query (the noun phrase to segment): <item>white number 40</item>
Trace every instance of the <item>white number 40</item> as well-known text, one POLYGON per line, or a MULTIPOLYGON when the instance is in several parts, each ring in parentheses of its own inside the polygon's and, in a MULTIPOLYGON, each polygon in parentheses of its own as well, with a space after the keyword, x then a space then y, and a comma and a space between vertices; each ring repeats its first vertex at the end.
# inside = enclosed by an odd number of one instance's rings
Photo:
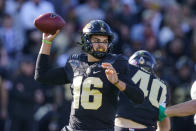
POLYGON ((159 80, 157 79, 153 79, 151 86, 149 90, 147 89, 149 84, 150 76, 151 75, 140 70, 139 69, 133 77, 132 76, 132 81, 136 84, 140 81, 139 87, 143 92, 145 97, 147 97, 149 94, 149 100, 153 106, 157 107, 158 109, 160 103, 161 105, 166 99, 167 88, 166 85, 159 80), (158 96, 160 88, 162 88, 162 92, 159 100, 158 102, 158 96))

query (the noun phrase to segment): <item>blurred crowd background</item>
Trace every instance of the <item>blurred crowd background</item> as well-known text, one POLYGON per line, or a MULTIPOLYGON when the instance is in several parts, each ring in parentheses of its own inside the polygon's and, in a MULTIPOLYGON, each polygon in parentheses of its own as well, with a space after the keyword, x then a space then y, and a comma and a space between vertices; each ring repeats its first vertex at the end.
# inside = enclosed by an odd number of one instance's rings
MULTIPOLYGON (((60 33, 55 40, 52 48, 51 61, 54 66, 64 66, 70 54, 80 51, 80 47, 75 43, 80 40, 81 29, 86 23, 93 19, 103 19, 111 26, 112 30, 115 34, 113 53, 122 54, 129 56, 134 52, 141 49, 147 50, 154 54, 158 62, 157 75, 162 79, 166 81, 170 89, 171 95, 171 100, 170 105, 179 103, 190 100, 190 89, 192 84, 196 79, 196 0, 0 0, 0 131, 59 131, 62 127, 68 123, 70 108, 71 94, 69 90, 69 85, 64 85, 52 87, 40 84, 34 81, 33 77, 36 58, 38 54, 41 43, 42 33, 36 29, 33 23, 35 18, 44 13, 49 12, 55 12, 63 17, 67 22, 65 27, 60 33)), ((171 119, 172 131, 196 131, 196 126, 194 125, 193 116, 179 118, 175 117, 171 119)))

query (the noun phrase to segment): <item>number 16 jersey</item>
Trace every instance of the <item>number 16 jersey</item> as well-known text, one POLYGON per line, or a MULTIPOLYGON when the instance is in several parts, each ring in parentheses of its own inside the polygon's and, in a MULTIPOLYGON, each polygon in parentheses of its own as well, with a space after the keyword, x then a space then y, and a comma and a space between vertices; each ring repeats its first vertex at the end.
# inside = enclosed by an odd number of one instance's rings
POLYGON ((105 74, 105 69, 102 68, 101 65, 104 61, 112 64, 118 74, 119 79, 126 83, 127 87, 132 90, 131 93, 132 100, 143 99, 141 94, 142 92, 141 90, 136 88, 133 83, 130 83, 127 78, 129 71, 127 59, 126 60, 123 56, 119 56, 110 54, 105 58, 97 62, 87 62, 87 57, 84 55, 79 55, 71 56, 67 63, 65 67, 65 71, 68 77, 68 80, 71 81, 71 89, 73 96, 72 108, 71 111, 69 125, 71 128, 81 130, 96 130, 100 129, 113 128, 115 115, 116 113, 119 90, 116 86, 109 82, 105 74))
POLYGON ((109 82, 105 74, 105 70, 101 66, 102 63, 105 62, 111 63, 117 72, 119 80, 123 81, 126 85, 126 89, 122 92, 130 99, 137 103, 142 103, 144 99, 143 93, 138 87, 137 89, 133 82, 130 82, 127 76, 129 74, 128 61, 123 56, 110 54, 103 59, 98 62, 88 62, 87 56, 85 54, 77 55, 72 55, 68 60, 65 66, 63 67, 52 68, 49 61, 49 55, 39 54, 37 59, 35 73, 35 79, 43 84, 56 85, 62 84, 71 83, 71 89, 73 96, 69 125, 70 128, 80 130, 97 130, 102 129, 113 128, 114 124, 114 120, 116 112, 117 106, 117 97, 119 93, 118 88, 109 82))

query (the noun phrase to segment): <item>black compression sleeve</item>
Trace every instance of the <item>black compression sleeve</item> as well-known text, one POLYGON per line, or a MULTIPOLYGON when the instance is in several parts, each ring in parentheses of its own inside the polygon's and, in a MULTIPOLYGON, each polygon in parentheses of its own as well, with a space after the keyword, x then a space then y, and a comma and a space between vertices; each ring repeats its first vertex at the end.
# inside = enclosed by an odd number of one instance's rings
POLYGON ((120 66, 117 65, 116 68, 120 68, 121 70, 121 72, 118 77, 119 77, 119 79, 126 83, 126 87, 125 91, 123 91, 126 96, 132 101, 138 104, 143 103, 144 99, 144 94, 140 88, 138 88, 136 84, 134 84, 130 78, 131 78, 131 71, 128 64, 127 59, 126 60, 123 56, 118 62, 119 65, 122 65, 120 66))
POLYGON ((139 104, 143 103, 144 99, 144 92, 143 94, 142 90, 138 89, 140 88, 129 86, 128 85, 124 91, 123 91, 127 96, 128 98, 137 104, 139 104))
POLYGON ((54 85, 58 85, 68 83, 70 82, 67 80, 66 74, 64 68, 65 67, 54 68, 50 68, 49 57, 48 55, 40 54, 39 54, 37 59, 35 71, 35 77, 34 75, 35 80, 36 80, 44 84, 54 85))

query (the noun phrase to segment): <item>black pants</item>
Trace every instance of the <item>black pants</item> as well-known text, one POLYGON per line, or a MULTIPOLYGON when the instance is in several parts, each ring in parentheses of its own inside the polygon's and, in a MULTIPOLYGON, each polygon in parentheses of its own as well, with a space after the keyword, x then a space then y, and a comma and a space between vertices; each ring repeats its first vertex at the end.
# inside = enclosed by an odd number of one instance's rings
POLYGON ((128 128, 124 128, 116 126, 115 125, 115 129, 113 130, 118 131, 156 131, 156 129, 155 128, 149 127, 141 129, 128 128))
POLYGON ((114 131, 114 128, 110 128, 98 130, 79 130, 73 129, 68 126, 66 126, 60 131, 114 131))

